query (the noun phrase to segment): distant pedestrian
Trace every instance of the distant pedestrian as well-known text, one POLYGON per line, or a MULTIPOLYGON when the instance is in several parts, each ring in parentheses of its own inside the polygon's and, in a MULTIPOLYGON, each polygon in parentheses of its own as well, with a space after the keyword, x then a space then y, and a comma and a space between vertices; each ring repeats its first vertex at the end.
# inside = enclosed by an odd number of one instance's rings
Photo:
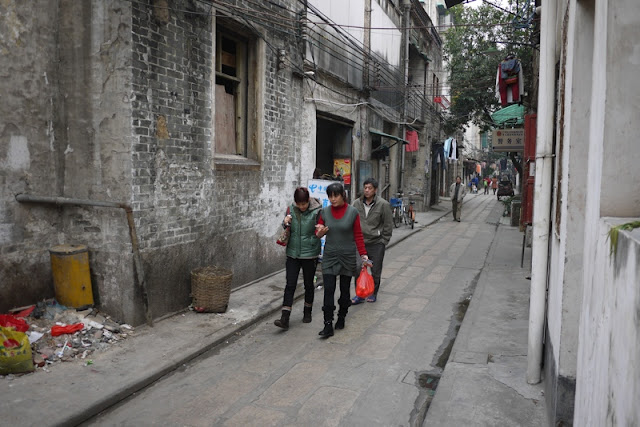
POLYGON ((492 177, 492 183, 491 185, 493 190, 493 194, 495 195, 498 187, 498 180, 496 176, 492 177))
POLYGON ((461 176, 456 176, 456 182, 451 185, 450 188, 449 194, 452 201, 452 208, 454 220, 459 222, 461 221, 461 217, 462 201, 466 194, 466 188, 461 182, 461 176))
MULTIPOLYGON (((381 280, 381 275, 386 246, 389 242, 392 236, 393 227, 392 212, 389 202, 377 195, 378 182, 374 178, 369 178, 364 181, 362 197, 356 199, 353 203, 359 214, 364 242, 367 254, 373 263, 371 270, 375 285, 374 294, 366 298, 367 302, 376 302, 381 280)), ((352 300, 352 304, 359 304, 366 300, 356 295, 352 300)))
POLYGON ((305 292, 305 297, 303 313, 303 323, 310 323, 312 319, 311 315, 314 298, 314 279, 318 257, 321 249, 320 241, 315 235, 315 228, 322 204, 318 199, 310 197, 308 189, 304 187, 298 187, 294 192, 294 203, 287 208, 282 227, 290 227, 290 236, 286 248, 286 282, 281 317, 274 322, 275 325, 286 330, 289 326, 289 322, 295 291, 297 285, 300 269, 302 269, 305 292))
POLYGON ((333 322, 333 316, 335 309, 335 293, 337 277, 340 276, 340 289, 338 318, 335 325, 335 329, 343 329, 345 325, 345 319, 351 302, 350 295, 350 282, 352 277, 357 275, 356 248, 364 263, 370 264, 364 243, 358 211, 352 206, 346 203, 346 193, 341 183, 333 183, 328 186, 326 190, 331 205, 322 209, 316 228, 316 234, 319 239, 326 235, 322 264, 324 287, 324 300, 323 304, 324 320, 324 328, 318 335, 327 338, 334 335, 333 322))
POLYGON ((477 194, 478 190, 477 191, 479 182, 477 175, 472 178, 472 193, 477 194))
POLYGON ((483 179, 484 195, 490 194, 489 193, 489 179, 490 178, 486 177, 483 179))

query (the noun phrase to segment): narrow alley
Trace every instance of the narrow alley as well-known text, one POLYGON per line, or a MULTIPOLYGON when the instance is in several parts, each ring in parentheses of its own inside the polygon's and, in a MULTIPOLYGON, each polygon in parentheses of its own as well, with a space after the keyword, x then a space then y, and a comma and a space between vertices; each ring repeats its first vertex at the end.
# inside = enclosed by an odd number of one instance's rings
MULTIPOLYGON (((351 307, 346 328, 327 340, 317 337, 322 321, 318 304, 315 308, 313 324, 303 324, 300 301, 294 307, 291 328, 284 332, 273 326, 274 315, 266 318, 244 331, 237 339, 215 348, 128 399, 88 421, 85 425, 235 425, 421 425, 448 357, 465 312, 496 237, 503 206, 490 196, 470 195, 463 211, 461 223, 453 222, 448 214, 436 223, 398 243, 387 251, 379 300, 374 304, 367 303, 351 307)), ((521 425, 540 425, 535 420, 541 418, 525 411, 517 422, 521 425)), ((316 302, 321 300, 321 290, 316 290, 316 302)), ((520 269, 515 264, 510 270, 520 269)))

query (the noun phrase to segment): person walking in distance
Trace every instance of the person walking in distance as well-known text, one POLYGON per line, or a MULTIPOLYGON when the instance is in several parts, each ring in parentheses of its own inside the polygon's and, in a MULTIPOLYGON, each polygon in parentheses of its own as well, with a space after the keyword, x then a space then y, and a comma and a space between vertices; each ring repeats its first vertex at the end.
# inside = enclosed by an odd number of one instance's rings
POLYGON ((462 203, 463 199, 466 194, 466 187, 461 184, 461 176, 456 176, 456 182, 451 185, 449 193, 452 203, 454 221, 461 222, 461 215, 462 203))
POLYGON ((496 191, 498 188, 498 181, 497 177, 493 176, 491 180, 491 185, 493 190, 493 194, 496 195, 496 191))
POLYGON ((322 262, 322 267, 324 286, 324 299, 323 303, 324 321, 324 329, 318 333, 321 337, 326 338, 334 335, 333 322, 333 316, 335 308, 335 301, 334 297, 337 277, 340 276, 340 289, 338 318, 335 324, 335 329, 343 329, 345 325, 345 319, 351 302, 350 295, 350 279, 357 274, 356 248, 363 262, 371 265, 365 248, 358 211, 352 206, 346 203, 346 193, 341 183, 333 183, 328 186, 326 190, 331 205, 322 209, 316 227, 316 234, 318 238, 326 237, 322 262))
POLYGON ((286 281, 281 318, 274 321, 275 325, 286 330, 289 328, 289 321, 300 269, 302 269, 305 290, 303 316, 303 323, 309 323, 313 320, 311 315, 314 297, 314 278, 317 262, 321 249, 320 241, 315 235, 315 228, 322 203, 318 199, 310 197, 308 189, 304 187, 297 187, 294 192, 294 203, 288 207, 283 222, 283 227, 290 227, 290 236, 286 248, 286 281))
MULTIPOLYGON (((381 275, 386 246, 389 242, 391 238, 393 229, 392 212, 389 202, 377 195, 378 182, 374 178, 369 178, 364 181, 362 197, 356 199, 353 203, 359 214, 364 242, 367 254, 369 258, 373 263, 371 270, 375 285, 374 294, 366 298, 367 302, 376 302, 381 280, 381 275)), ((356 296, 351 300, 353 304, 359 304, 365 301, 365 299, 356 296)))

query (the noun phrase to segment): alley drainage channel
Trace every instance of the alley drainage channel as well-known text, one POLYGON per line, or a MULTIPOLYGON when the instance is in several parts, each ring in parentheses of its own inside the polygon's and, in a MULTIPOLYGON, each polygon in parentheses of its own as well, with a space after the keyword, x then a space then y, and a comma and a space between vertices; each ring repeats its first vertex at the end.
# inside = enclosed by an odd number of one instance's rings
POLYGON ((410 416, 410 425, 413 427, 422 426, 430 406, 435 396, 440 379, 451 354, 454 344, 468 308, 480 276, 479 271, 466 290, 462 299, 454 305, 454 311, 445 340, 436 353, 432 365, 436 368, 428 371, 415 372, 414 384, 419 388, 420 392, 416 400, 413 411, 410 416))

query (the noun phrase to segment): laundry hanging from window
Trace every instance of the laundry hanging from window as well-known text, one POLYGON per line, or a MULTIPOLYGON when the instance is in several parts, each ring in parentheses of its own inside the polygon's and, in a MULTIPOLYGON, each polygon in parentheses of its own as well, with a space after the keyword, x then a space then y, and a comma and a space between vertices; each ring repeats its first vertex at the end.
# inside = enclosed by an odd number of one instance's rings
POLYGON ((415 131, 406 131, 405 135, 405 139, 410 143, 407 145, 405 145, 405 151, 408 152, 414 152, 419 151, 419 140, 418 133, 415 131))
POLYGON ((509 54, 498 66, 496 80, 496 98, 500 101, 502 108, 510 104, 521 102, 521 98, 524 90, 523 72, 520 60, 509 54))

